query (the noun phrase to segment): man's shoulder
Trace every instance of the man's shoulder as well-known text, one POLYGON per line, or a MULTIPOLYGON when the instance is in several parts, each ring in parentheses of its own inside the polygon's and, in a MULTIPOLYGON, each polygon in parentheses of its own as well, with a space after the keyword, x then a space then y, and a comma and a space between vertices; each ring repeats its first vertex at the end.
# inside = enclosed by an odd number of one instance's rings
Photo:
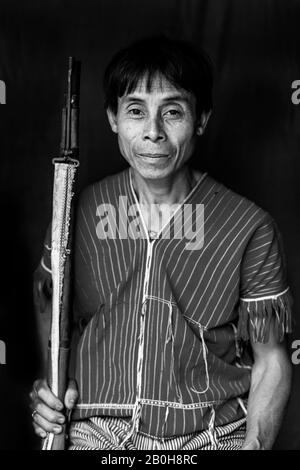
POLYGON ((256 202, 230 188, 210 175, 206 175, 207 190, 212 192, 216 197, 216 202, 220 210, 230 215, 233 210, 238 215, 247 214, 252 218, 254 224, 257 223, 270 222, 273 220, 270 214, 256 202))
POLYGON ((80 192, 79 198, 79 202, 80 206, 88 204, 111 203, 115 201, 121 195, 125 193, 128 184, 129 178, 129 168, 117 173, 105 176, 104 178, 98 181, 92 183, 87 186, 80 192))

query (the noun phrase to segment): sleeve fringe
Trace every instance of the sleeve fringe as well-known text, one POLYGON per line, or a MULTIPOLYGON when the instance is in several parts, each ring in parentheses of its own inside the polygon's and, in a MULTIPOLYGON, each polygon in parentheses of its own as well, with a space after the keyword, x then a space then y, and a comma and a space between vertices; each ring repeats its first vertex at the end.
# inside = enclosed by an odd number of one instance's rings
POLYGON ((254 342, 259 342, 264 343, 268 342, 272 320, 274 319, 274 334, 277 341, 281 342, 284 338, 285 333, 291 333, 292 329, 292 313, 291 315, 292 300, 291 293, 288 291, 277 297, 268 299, 245 301, 247 300, 240 300, 238 329, 237 334, 239 339, 246 341, 250 340, 254 342))

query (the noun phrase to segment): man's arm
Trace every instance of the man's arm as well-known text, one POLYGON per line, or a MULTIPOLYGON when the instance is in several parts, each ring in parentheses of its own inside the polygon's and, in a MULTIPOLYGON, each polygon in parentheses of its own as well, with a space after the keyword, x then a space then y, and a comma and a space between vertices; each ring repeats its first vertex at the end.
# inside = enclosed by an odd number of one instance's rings
POLYGON ((251 382, 248 405, 247 426, 246 437, 242 450, 266 450, 271 449, 277 436, 282 420, 285 408, 289 397, 291 385, 292 369, 285 342, 279 343, 276 339, 274 332, 274 321, 273 323, 268 342, 262 343, 251 342, 254 358, 254 363, 252 371, 251 382))
POLYGON ((69 410, 73 409, 78 397, 77 385, 74 379, 69 380, 63 404, 51 391, 47 382, 47 367, 48 343, 51 325, 51 315, 52 297, 51 276, 40 263, 34 274, 34 300, 40 352, 41 358, 41 367, 40 378, 35 381, 30 395, 31 401, 31 408, 33 411, 33 426, 36 434, 42 438, 45 438, 47 432, 52 432, 58 435, 62 430, 61 425, 66 421, 63 412, 64 405, 69 410))

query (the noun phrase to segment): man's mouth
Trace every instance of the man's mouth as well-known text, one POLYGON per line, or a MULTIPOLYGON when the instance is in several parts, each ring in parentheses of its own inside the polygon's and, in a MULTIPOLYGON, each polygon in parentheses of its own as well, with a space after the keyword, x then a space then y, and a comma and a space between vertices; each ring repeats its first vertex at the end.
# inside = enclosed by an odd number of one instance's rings
POLYGON ((166 158, 169 157, 169 154, 159 153, 138 153, 137 155, 142 157, 154 159, 162 158, 166 158))

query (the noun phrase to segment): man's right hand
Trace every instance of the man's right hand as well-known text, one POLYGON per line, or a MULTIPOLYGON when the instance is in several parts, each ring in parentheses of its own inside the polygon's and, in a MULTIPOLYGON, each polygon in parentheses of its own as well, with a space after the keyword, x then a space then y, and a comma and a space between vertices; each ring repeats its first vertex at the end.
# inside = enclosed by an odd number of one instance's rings
POLYGON ((65 406, 70 411, 74 406, 78 398, 78 392, 75 380, 70 379, 64 399, 64 404, 52 393, 45 379, 39 379, 34 382, 32 391, 30 392, 33 425, 35 432, 40 438, 45 438, 48 432, 59 434, 62 430, 62 426, 66 420, 63 412, 65 406))

